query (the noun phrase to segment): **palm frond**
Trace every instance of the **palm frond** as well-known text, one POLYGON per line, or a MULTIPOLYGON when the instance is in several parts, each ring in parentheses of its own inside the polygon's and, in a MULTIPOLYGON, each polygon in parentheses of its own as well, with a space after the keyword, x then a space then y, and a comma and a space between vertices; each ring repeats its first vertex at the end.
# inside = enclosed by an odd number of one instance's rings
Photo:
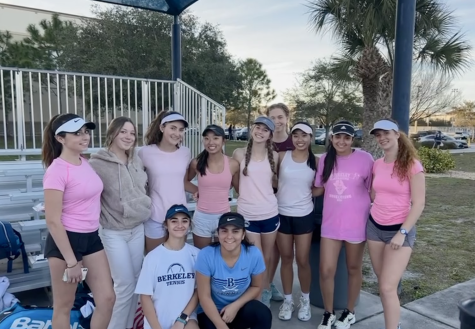
POLYGON ((426 43, 417 51, 416 60, 418 60, 424 65, 430 64, 432 66, 437 70, 450 75, 457 75, 463 73, 472 63, 470 56, 471 45, 464 40, 465 35, 459 32, 448 38, 441 35, 432 35, 426 39, 426 43))

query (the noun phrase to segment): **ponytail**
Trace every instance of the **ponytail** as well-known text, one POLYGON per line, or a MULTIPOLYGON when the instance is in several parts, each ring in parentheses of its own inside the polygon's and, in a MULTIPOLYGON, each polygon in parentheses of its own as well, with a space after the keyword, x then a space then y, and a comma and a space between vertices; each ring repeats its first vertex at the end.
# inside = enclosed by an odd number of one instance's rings
POLYGON ((393 171, 393 174, 395 171, 398 177, 401 182, 408 178, 412 167, 414 163, 414 161, 418 160, 417 151, 412 143, 405 133, 400 131, 399 133, 397 158, 396 159, 393 171))
POLYGON ((248 165, 250 161, 252 151, 253 141, 252 137, 251 137, 248 142, 246 149, 245 160, 245 166, 243 170, 243 174, 244 176, 248 176, 248 165))
POLYGON ((276 167, 274 159, 274 144, 271 139, 268 139, 266 143, 267 152, 268 160, 270 164, 271 170, 275 175, 277 174, 276 167))
POLYGON ((197 165, 196 167, 201 176, 205 176, 206 174, 206 169, 208 165, 208 161, 209 153, 208 153, 205 148, 197 157, 197 165))
POLYGON ((312 150, 311 143, 308 148, 308 152, 309 152, 307 163, 308 167, 309 167, 314 171, 316 171, 316 162, 315 155, 314 155, 312 150))
POLYGON ((330 142, 327 147, 327 152, 324 161, 324 166, 322 176, 322 182, 325 183, 328 181, 332 173, 333 169, 337 167, 337 153, 331 142, 330 142))
MULTIPOLYGON (((60 115, 58 114, 51 118, 44 130, 42 148, 42 162, 45 168, 47 168, 50 166, 54 159, 58 158, 61 154, 62 150, 62 144, 58 142, 55 136, 55 132, 53 129, 53 123, 60 115)), ((58 134, 63 137, 66 134, 58 134)))

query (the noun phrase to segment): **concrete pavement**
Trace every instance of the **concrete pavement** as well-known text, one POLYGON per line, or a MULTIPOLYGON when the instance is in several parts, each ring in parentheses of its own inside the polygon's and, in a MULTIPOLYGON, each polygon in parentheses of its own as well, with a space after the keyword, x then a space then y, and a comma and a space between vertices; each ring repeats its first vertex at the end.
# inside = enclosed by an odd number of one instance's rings
MULTIPOLYGON (((456 329, 460 328, 458 304, 461 300, 475 296, 475 279, 473 279, 420 299, 402 306, 401 309, 401 319, 402 329, 456 329)), ((360 301, 356 308, 356 314, 357 322, 350 327, 353 329, 384 329, 384 321, 381 303, 379 297, 362 291, 360 297, 360 301)), ((315 329, 321 321, 323 310, 312 306, 312 317, 310 321, 306 322, 297 320, 298 304, 300 293, 300 287, 295 277, 293 291, 295 306, 295 311, 290 321, 282 321, 278 319, 278 315, 280 302, 271 302, 271 308, 273 315, 273 323, 272 328, 277 329, 315 329)), ((49 306, 49 300, 44 290, 40 289, 30 291, 16 294, 23 304, 29 305, 49 306)), ((278 270, 274 282, 279 289, 281 289, 280 274, 278 270)), ((341 312, 337 312, 338 317, 341 312)))

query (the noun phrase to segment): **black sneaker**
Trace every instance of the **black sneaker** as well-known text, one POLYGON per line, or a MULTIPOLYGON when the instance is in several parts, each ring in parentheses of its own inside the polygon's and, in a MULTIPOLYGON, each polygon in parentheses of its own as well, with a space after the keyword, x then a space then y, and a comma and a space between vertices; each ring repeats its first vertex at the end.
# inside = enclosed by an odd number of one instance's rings
POLYGON ((331 329, 332 325, 335 324, 336 320, 336 317, 334 313, 331 313, 327 311, 325 311, 325 312, 323 315, 322 320, 320 324, 317 329, 331 329))
POLYGON ((351 312, 347 309, 345 309, 342 313, 337 322, 336 320, 335 327, 338 329, 349 329, 351 325, 355 323, 356 322, 356 318, 354 313, 351 312))

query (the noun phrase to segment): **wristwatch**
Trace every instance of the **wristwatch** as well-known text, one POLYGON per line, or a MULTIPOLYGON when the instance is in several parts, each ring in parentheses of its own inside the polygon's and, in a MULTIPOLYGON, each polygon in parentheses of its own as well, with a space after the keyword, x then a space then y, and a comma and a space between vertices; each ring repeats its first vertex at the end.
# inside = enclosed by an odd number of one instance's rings
POLYGON ((408 235, 408 231, 406 229, 402 228, 398 231, 400 231, 400 233, 406 236, 408 235))
POLYGON ((189 318, 190 317, 186 314, 184 313, 180 313, 182 314, 175 320, 182 323, 186 326, 188 322, 189 318))

